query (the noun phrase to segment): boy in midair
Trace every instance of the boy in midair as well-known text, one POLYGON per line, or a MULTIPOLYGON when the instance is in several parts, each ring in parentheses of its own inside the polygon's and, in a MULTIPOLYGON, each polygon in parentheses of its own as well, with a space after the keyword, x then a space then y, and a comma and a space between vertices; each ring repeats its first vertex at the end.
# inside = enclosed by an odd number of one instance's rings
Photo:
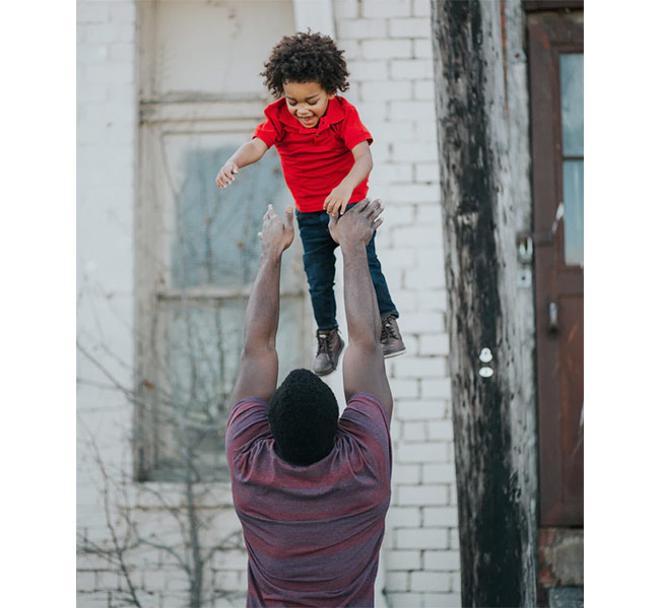
MULTIPOLYGON (((226 161, 216 177, 216 185, 222 189, 233 182, 239 169, 258 161, 273 144, 278 150, 285 180, 295 201, 297 219, 304 252, 303 259, 317 328, 317 353, 311 369, 321 377, 335 370, 344 344, 338 329, 334 291, 335 262, 334 251, 337 245, 330 235, 328 225, 331 216, 339 218, 351 205, 366 199, 368 191, 368 177, 373 165, 369 146, 374 139, 360 120, 356 107, 336 93, 349 89, 348 73, 343 54, 330 37, 315 33, 298 33, 283 38, 274 48, 261 74, 269 90, 277 100, 264 108, 265 120, 257 126, 250 141, 244 144, 226 161)), ((382 324, 381 342, 385 358, 405 353, 405 348, 397 324, 398 312, 393 302, 375 250, 375 234, 367 246, 368 265, 375 290, 382 324)))

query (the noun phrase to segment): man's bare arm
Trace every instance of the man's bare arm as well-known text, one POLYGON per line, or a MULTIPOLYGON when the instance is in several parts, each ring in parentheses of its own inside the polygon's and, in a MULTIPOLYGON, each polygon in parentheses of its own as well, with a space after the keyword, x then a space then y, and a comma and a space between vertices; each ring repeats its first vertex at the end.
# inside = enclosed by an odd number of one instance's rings
POLYGON ((232 397, 232 404, 251 395, 268 401, 275 391, 278 371, 278 359, 275 347, 277 329, 279 320, 281 259, 283 251, 289 247, 293 239, 293 208, 287 209, 284 223, 277 215, 270 204, 264 218, 261 236, 263 245, 261 261, 252 291, 249 298, 246 312, 245 341, 241 357, 238 374, 232 397))
POLYGON ((369 392, 377 397, 390 418, 392 411, 392 397, 386 372, 380 338, 381 325, 375 292, 368 266, 366 247, 374 232, 383 221, 378 217, 382 211, 382 203, 377 200, 370 203, 359 203, 343 215, 340 219, 332 218, 330 224, 330 230, 333 237, 339 244, 342 250, 344 267, 344 293, 349 343, 343 360, 343 373, 344 387, 347 401, 357 392, 369 392))

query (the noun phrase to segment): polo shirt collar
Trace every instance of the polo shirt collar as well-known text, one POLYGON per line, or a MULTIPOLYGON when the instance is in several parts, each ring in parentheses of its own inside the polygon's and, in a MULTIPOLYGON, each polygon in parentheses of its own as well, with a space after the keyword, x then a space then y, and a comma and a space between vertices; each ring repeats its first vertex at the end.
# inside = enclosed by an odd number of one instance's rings
POLYGON ((289 126, 297 129, 298 131, 306 133, 312 132, 317 133, 328 128, 332 124, 339 122, 345 118, 345 112, 343 106, 338 100, 337 95, 334 98, 330 99, 325 114, 321 118, 317 126, 313 129, 309 129, 305 127, 290 113, 286 107, 286 101, 283 97, 275 103, 282 103, 279 107, 280 115, 280 120, 289 126))

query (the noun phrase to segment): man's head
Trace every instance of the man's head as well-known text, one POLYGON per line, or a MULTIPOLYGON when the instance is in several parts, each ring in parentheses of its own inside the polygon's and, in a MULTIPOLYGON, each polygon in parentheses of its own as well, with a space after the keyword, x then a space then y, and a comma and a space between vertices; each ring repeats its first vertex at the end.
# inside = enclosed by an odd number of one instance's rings
POLYGON ((298 369, 291 372, 277 389, 270 402, 268 416, 272 433, 275 439, 275 449, 278 455, 289 463, 299 465, 309 465, 322 459, 330 452, 334 445, 337 429, 339 411, 336 399, 330 388, 311 371, 303 369, 298 369))
POLYGON ((314 128, 325 113, 328 104, 338 91, 348 90, 348 73, 343 54, 336 46, 332 38, 316 33, 298 33, 292 36, 286 36, 275 46, 265 66, 265 71, 261 73, 265 80, 266 85, 275 97, 285 96, 288 110, 306 128, 314 128))

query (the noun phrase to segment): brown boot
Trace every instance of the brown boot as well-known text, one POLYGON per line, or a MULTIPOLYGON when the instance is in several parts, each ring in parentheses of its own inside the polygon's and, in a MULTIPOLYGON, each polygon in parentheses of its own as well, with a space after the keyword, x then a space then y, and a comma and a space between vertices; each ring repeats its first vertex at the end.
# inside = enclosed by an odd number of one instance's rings
POLYGON ((319 376, 323 376, 331 373, 336 369, 340 354, 344 346, 344 342, 339 335, 338 329, 330 330, 318 330, 317 333, 318 346, 317 353, 312 366, 313 372, 319 376))
POLYGON ((399 330, 396 317, 391 314, 382 316, 382 321, 381 342, 383 349, 384 358, 391 358, 405 353, 406 349, 399 330))

